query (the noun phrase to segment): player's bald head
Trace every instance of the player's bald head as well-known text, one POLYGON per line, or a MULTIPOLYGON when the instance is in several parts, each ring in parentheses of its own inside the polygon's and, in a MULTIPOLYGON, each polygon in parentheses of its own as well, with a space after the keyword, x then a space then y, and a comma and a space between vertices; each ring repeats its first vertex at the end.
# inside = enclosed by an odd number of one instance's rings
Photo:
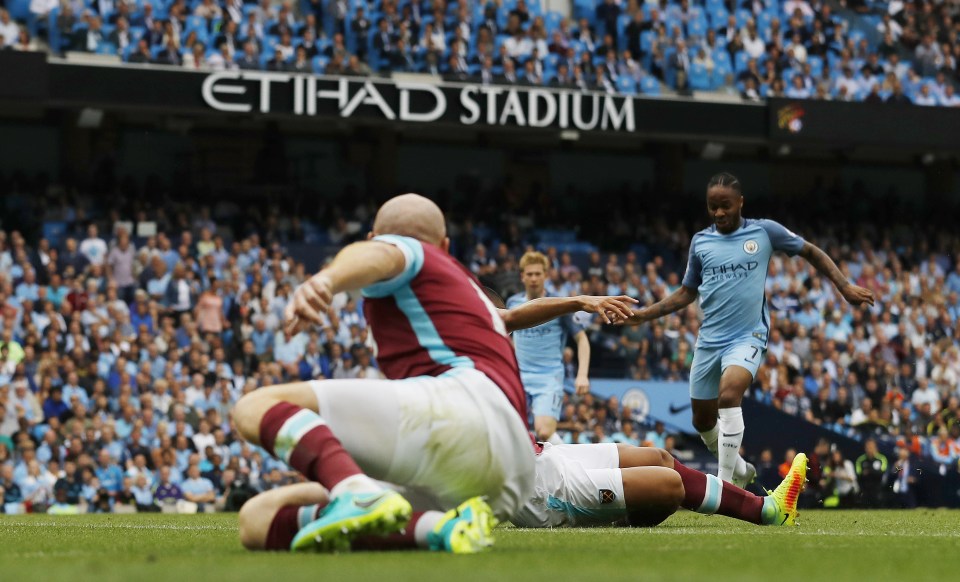
POLYGON ((441 210, 434 202, 418 194, 409 193, 394 197, 383 204, 378 211, 374 221, 373 230, 374 235, 380 235, 391 234, 411 237, 440 247, 446 238, 445 220, 441 210))

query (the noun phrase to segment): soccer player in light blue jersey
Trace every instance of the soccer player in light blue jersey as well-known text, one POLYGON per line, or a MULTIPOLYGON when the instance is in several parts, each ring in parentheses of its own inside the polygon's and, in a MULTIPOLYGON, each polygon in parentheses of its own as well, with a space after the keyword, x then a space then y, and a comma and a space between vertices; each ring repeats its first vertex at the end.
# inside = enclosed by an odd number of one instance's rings
POLYGON ((769 262, 773 251, 781 251, 791 256, 800 255, 832 282, 847 302, 853 305, 874 304, 873 292, 848 282, 831 258, 819 248, 772 220, 743 218, 741 214, 744 200, 740 181, 728 172, 711 177, 707 187, 707 210, 714 224, 694 235, 690 245, 687 269, 680 288, 659 302, 636 312, 626 323, 638 324, 656 319, 684 308, 698 298, 703 317, 690 374, 690 391, 694 425, 709 450, 718 457, 720 479, 743 487, 755 477, 755 471, 739 455, 744 429, 741 401, 764 357, 770 325, 764 289, 769 262))
MULTIPOLYGON (((561 409, 563 394, 564 369, 562 353, 568 337, 573 337, 577 345, 578 371, 575 382, 576 394, 583 395, 589 391, 589 381, 590 343, 582 325, 577 324, 570 314, 532 328, 514 331, 513 338, 522 381, 534 420, 534 430, 539 441, 561 444, 556 429, 561 409)), ((526 252, 520 260, 521 278, 526 290, 507 299, 506 308, 511 309, 528 301, 547 296, 544 285, 550 263, 546 256, 538 252, 526 252)))

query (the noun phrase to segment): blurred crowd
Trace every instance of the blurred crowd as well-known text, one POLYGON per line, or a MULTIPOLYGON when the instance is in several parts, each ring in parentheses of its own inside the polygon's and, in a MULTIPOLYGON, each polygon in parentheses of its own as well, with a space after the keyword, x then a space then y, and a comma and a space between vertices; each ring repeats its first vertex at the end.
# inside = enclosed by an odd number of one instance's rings
MULTIPOLYGON (((0 237, 0 506, 9 511, 206 511, 235 508, 252 494, 297 479, 295 474, 261 450, 240 440, 229 419, 232 405, 244 392, 290 380, 381 377, 372 355, 360 298, 337 295, 323 327, 294 336, 281 330, 282 312, 294 288, 317 267, 289 251, 312 239, 323 240, 326 257, 369 230, 373 204, 341 205, 314 222, 253 205, 150 206, 137 197, 116 208, 109 201, 62 194, 4 196, 0 237)), ((960 237, 950 230, 901 228, 845 230, 824 226, 796 230, 827 250, 850 279, 875 291, 878 301, 869 311, 846 306, 833 287, 798 258, 774 257, 767 282, 772 327, 769 350, 749 397, 848 437, 893 442, 913 457, 955 468, 960 454, 960 237)), ((493 228, 454 218, 449 227, 455 255, 485 283, 505 296, 519 288, 517 258, 529 245, 541 248, 553 262, 546 288, 553 294, 627 294, 649 305, 677 288, 692 227, 671 227, 639 217, 632 251, 602 254, 588 243, 570 242, 574 233, 537 230, 529 220, 506 221, 493 228)), ((638 380, 687 380, 700 319, 695 305, 657 322, 637 327, 590 326, 595 375, 638 380)), ((590 398, 566 402, 559 429, 568 442, 612 441, 675 447, 662 427, 642 425, 616 402, 590 398)), ((573 378, 573 353, 566 353, 573 378)))
POLYGON ((431 73, 453 81, 530 86, 549 86, 627 94, 672 92, 719 91, 749 100, 779 97, 960 106, 955 84, 960 80, 960 4, 942 0, 573 0, 560 11, 547 11, 539 0, 446 1, 442 0, 260 0, 4 0, 8 10, 0 9, 0 47, 21 50, 79 51, 119 56, 128 63, 173 65, 196 70, 265 70, 336 75, 367 75, 394 71, 431 73))

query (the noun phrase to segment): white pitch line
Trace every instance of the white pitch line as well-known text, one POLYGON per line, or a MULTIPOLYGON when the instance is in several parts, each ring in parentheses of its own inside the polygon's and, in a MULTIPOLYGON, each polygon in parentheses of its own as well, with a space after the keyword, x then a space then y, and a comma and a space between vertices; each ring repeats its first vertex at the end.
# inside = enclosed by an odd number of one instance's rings
MULTIPOLYGON (((708 528, 653 528, 641 530, 625 528, 600 528, 596 529, 582 528, 555 528, 536 529, 512 528, 512 531, 522 532, 531 531, 561 535, 565 533, 585 533, 625 535, 641 537, 652 535, 660 536, 709 534, 719 536, 761 536, 762 532, 740 531, 719 531, 708 528)), ((9 527, 42 527, 104 530, 119 529, 146 530, 211 531, 237 531, 235 526, 205 525, 143 524, 71 523, 67 520, 55 522, 29 522, 0 520, 0 524, 9 527)), ((960 532, 932 532, 928 533, 886 532, 836 532, 795 530, 784 531, 783 535, 797 536, 842 537, 856 536, 861 537, 935 538, 960 538, 960 532)))
MULTIPOLYGON (((560 535, 566 532, 587 533, 613 533, 617 532, 621 535, 633 535, 639 537, 650 535, 666 536, 677 535, 700 535, 707 534, 720 537, 725 536, 764 536, 762 532, 738 531, 719 531, 707 528, 688 529, 674 528, 652 528, 641 531, 628 528, 619 529, 615 528, 600 528, 596 529, 582 528, 546 528, 542 529, 528 528, 516 528, 512 531, 529 531, 548 532, 560 535)), ((886 537, 909 538, 960 538, 960 532, 938 532, 924 533, 888 532, 882 533, 861 531, 857 532, 795 531, 785 531, 782 535, 795 536, 840 537, 886 537)))
POLYGON ((212 525, 183 525, 161 524, 89 524, 71 523, 67 521, 49 522, 34 522, 0 521, 3 526, 24 527, 43 527, 89 529, 123 529, 146 530, 183 530, 194 531, 206 530, 229 531, 236 531, 236 527, 232 527, 212 525))

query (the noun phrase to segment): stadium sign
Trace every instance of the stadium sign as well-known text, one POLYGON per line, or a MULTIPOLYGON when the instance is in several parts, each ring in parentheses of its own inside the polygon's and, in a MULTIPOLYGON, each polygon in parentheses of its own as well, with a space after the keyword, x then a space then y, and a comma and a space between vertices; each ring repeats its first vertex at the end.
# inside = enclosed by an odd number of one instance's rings
POLYGON ((702 101, 686 98, 647 98, 550 88, 458 83, 430 83, 417 80, 303 75, 272 71, 202 72, 152 65, 99 66, 58 61, 45 63, 21 59, 22 51, 0 51, 0 69, 6 74, 0 92, 1 101, 7 87, 16 87, 17 94, 9 99, 56 108, 98 108, 108 111, 132 111, 195 116, 251 116, 302 120, 305 124, 321 124, 336 118, 348 123, 430 124, 455 131, 467 128, 482 131, 501 129, 571 131, 678 140, 707 139, 762 144, 768 139, 768 113, 766 105, 702 101))
POLYGON ((352 78, 323 78, 267 72, 226 72, 209 74, 203 82, 201 90, 204 104, 218 111, 233 113, 282 113, 311 116, 335 114, 343 118, 358 116, 375 116, 386 120, 423 123, 450 121, 466 125, 504 126, 636 132, 636 117, 633 98, 598 93, 480 85, 455 86, 405 82, 377 82, 352 78))

